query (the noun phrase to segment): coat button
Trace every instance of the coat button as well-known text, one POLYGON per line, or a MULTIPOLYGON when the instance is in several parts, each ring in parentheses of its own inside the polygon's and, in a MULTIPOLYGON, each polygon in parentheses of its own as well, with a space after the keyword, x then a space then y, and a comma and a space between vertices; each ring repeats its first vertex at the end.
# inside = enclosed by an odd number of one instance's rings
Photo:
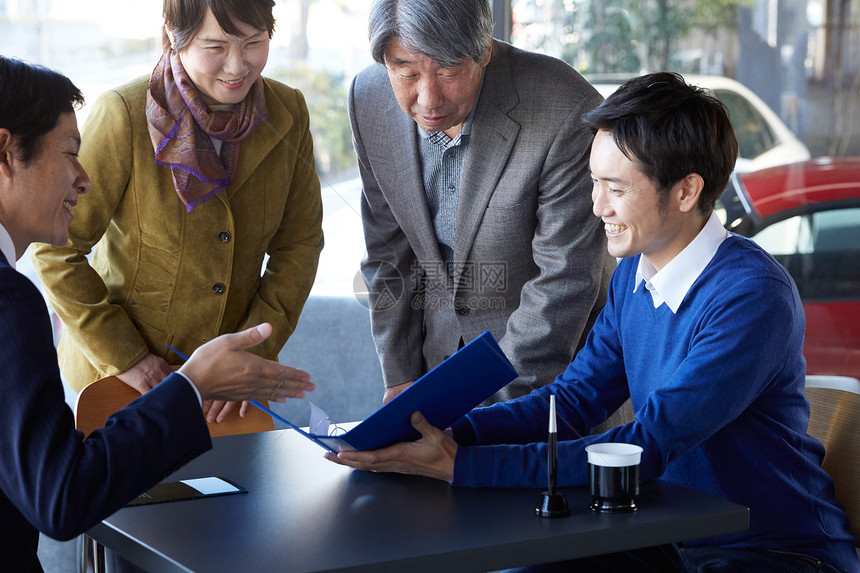
POLYGON ((215 283, 212 287, 212 292, 217 295, 223 295, 226 290, 226 286, 222 283, 215 283))
POLYGON ((231 239, 231 234, 228 230, 223 230, 219 232, 217 236, 219 241, 223 243, 228 243, 231 239))
POLYGON ((457 309, 457 314, 461 316, 467 316, 470 312, 468 307, 462 307, 457 309))

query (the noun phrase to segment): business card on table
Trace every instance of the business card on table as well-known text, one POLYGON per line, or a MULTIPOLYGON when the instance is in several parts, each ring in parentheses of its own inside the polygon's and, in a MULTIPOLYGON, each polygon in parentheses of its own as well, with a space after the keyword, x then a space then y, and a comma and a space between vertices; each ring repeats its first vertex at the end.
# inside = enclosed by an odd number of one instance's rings
POLYGON ((224 478, 218 477, 207 477, 160 483, 139 495, 127 505, 134 506, 162 503, 236 494, 247 493, 246 489, 224 478))

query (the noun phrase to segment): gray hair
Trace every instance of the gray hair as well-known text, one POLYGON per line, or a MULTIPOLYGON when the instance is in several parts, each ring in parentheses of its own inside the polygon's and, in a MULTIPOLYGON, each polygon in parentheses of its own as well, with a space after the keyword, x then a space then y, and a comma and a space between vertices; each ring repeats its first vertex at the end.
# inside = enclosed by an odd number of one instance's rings
POLYGON ((463 59, 470 58, 481 64, 492 42, 493 28, 492 14, 488 0, 375 0, 371 8, 369 20, 369 36, 372 54, 375 61, 384 64, 384 54, 390 42, 399 39, 405 48, 419 52, 443 67, 452 67, 460 63, 463 59))

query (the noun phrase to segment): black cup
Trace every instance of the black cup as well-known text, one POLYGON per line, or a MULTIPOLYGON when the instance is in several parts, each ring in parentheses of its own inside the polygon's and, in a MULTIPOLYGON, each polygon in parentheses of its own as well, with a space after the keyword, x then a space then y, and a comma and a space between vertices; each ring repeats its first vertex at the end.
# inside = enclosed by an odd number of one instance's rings
POLYGON ((598 466, 589 463, 589 481, 592 498, 591 510, 606 512, 631 512, 637 510, 636 499, 639 493, 639 466, 614 467, 598 466))
POLYGON ((615 513, 632 512, 637 510, 636 499, 639 493, 639 463, 642 449, 636 445, 616 443, 592 444, 587 447, 589 462, 589 484, 592 497, 591 509, 595 511, 615 513))

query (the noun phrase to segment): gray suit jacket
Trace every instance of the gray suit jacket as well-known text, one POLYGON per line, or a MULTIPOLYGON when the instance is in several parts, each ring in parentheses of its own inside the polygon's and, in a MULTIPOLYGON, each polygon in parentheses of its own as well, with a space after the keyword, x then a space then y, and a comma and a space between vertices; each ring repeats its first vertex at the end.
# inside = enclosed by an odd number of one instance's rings
POLYGON ((521 375, 490 401, 507 400, 553 381, 568 365, 603 305, 615 260, 608 255, 602 223, 592 214, 591 185, 588 163, 592 133, 581 125, 580 116, 600 103, 602 97, 566 63, 495 41, 475 112, 462 182, 455 231, 453 280, 445 270, 426 200, 417 142, 416 124, 397 106, 384 65, 374 64, 357 75, 350 90, 349 111, 363 185, 362 212, 367 253, 361 269, 369 290, 373 334, 387 387, 414 380, 458 349, 458 345, 490 330, 521 375))

